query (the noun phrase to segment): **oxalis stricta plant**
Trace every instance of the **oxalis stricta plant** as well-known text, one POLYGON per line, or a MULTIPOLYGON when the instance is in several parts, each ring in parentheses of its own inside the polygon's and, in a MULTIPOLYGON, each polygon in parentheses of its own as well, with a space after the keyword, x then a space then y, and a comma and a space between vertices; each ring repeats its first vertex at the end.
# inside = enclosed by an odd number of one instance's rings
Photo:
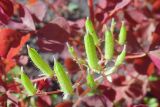
MULTIPOLYGON (((76 95, 76 93, 74 89, 80 84, 84 85, 90 89, 91 89, 93 93, 96 92, 96 88, 100 83, 99 79, 107 78, 118 69, 119 66, 124 62, 126 54, 126 40, 127 34, 126 30, 125 23, 123 22, 119 33, 118 40, 114 40, 114 29, 115 23, 113 19, 110 27, 105 27, 104 40, 100 40, 92 23, 90 19, 88 18, 87 17, 85 25, 86 29, 86 32, 84 36, 84 46, 86 55, 86 59, 83 59, 79 57, 73 47, 67 43, 68 50, 71 55, 73 59, 79 66, 82 72, 82 78, 78 82, 72 83, 70 78, 66 70, 60 62, 56 59, 54 59, 54 67, 52 68, 45 62, 35 49, 31 48, 32 47, 27 46, 28 50, 28 54, 31 60, 37 68, 41 70, 44 75, 48 78, 56 78, 56 79, 60 86, 60 92, 64 92, 64 97, 67 98, 66 96, 72 96, 76 95), (114 48, 116 43, 123 48, 122 50, 116 58, 114 55, 114 48), (112 67, 108 67, 107 64, 110 61, 114 61, 114 65, 112 67), (104 46, 102 46, 102 42, 104 42, 104 46), (104 47, 102 50, 100 46, 104 47), (100 63, 104 61, 103 65, 100 63), (102 55, 98 55, 98 53, 100 54, 102 55), (97 74, 96 76, 94 75, 97 74)), ((33 84, 26 74, 23 71, 21 74, 21 81, 24 87, 28 93, 29 95, 33 95, 42 94, 43 92, 39 90, 40 91, 35 91, 37 90, 33 85, 33 84)))

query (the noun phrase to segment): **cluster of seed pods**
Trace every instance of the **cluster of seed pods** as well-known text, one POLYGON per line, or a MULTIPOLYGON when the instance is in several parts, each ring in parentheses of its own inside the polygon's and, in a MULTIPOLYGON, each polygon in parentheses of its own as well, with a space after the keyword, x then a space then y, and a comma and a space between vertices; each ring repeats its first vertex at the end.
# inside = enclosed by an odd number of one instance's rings
MULTIPOLYGON (((65 93, 63 94, 72 95, 74 94, 74 90, 71 81, 67 72, 61 63, 59 62, 55 59, 54 62, 54 68, 52 69, 42 58, 35 49, 28 46, 27 45, 28 50, 28 54, 31 60, 38 69, 46 76, 50 78, 56 77, 60 85, 61 90, 65 93)), ((84 37, 84 44, 87 62, 88 67, 87 69, 94 71, 99 74, 102 70, 103 69, 99 63, 98 64, 99 60, 96 50, 96 48, 100 46, 101 44, 93 25, 91 20, 88 18, 87 17, 85 25, 86 29, 86 33, 84 37)), ((106 71, 105 74, 108 75, 114 72, 117 68, 119 66, 122 64, 125 58, 126 52, 126 44, 125 46, 127 33, 126 28, 124 22, 122 24, 118 38, 118 44, 124 47, 122 51, 117 57, 114 65, 110 70, 111 71, 106 71)), ((114 28, 113 26, 116 24, 112 23, 110 29, 106 29, 105 33, 104 54, 104 58, 105 60, 109 60, 113 59, 114 53, 114 49, 115 41, 113 36, 114 28)), ((33 95, 36 94, 36 89, 31 81, 27 75, 22 71, 21 72, 21 81, 24 87, 27 91, 29 95, 33 95)), ((87 84, 90 88, 94 89, 96 86, 95 79, 94 81, 94 76, 88 70, 86 78, 87 84)), ((73 58, 76 54, 75 49, 68 44, 67 43, 69 53, 70 53, 73 58)))

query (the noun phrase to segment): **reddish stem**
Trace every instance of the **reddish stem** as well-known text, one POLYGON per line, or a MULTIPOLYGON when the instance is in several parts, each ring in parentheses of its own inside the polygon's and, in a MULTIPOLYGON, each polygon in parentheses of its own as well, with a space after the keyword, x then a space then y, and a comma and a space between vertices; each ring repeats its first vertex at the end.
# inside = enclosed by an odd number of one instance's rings
POLYGON ((60 90, 56 90, 56 91, 44 92, 38 93, 35 95, 41 96, 45 95, 58 94, 63 92, 60 90))
POLYGON ((93 25, 94 23, 94 9, 93 0, 88 0, 89 14, 90 12, 90 20, 91 18, 93 25))
POLYGON ((126 58, 127 59, 132 59, 145 57, 147 54, 145 53, 140 53, 142 54, 131 55, 127 55, 126 58))
POLYGON ((32 82, 37 82, 43 80, 45 80, 49 77, 42 77, 32 80, 32 82))

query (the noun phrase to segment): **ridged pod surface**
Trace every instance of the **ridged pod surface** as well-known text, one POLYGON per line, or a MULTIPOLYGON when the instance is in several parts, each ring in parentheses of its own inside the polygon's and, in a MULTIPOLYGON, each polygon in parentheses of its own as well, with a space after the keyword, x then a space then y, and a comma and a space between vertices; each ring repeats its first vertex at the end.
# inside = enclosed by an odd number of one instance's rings
POLYGON ((84 38, 85 49, 87 57, 88 64, 90 68, 96 71, 99 71, 100 69, 100 65, 98 63, 99 60, 98 59, 96 51, 96 46, 95 48, 94 42, 92 36, 88 33, 87 33, 84 38))
POLYGON ((61 64, 62 63, 57 62, 59 61, 54 60, 54 70, 59 83, 62 91, 66 94, 73 94, 73 90, 71 80, 70 81, 69 77, 66 72, 64 68, 61 64))
POLYGON ((98 37, 93 25, 91 20, 88 18, 87 17, 85 24, 87 32, 89 32, 93 39, 94 43, 96 46, 100 44, 98 37))
POLYGON ((27 45, 28 50, 28 54, 33 63, 35 64, 37 68, 41 70, 46 76, 52 77, 54 74, 54 73, 47 63, 45 62, 35 49, 28 46, 27 45))
POLYGON ((115 62, 115 66, 118 66, 122 64, 125 59, 126 53, 126 45, 125 45, 121 53, 120 52, 120 56, 119 54, 115 62))
POLYGON ((36 89, 33 85, 31 81, 27 75, 22 71, 20 72, 22 72, 21 75, 21 82, 24 87, 30 96, 34 95, 36 93, 36 89))
POLYGON ((126 41, 127 34, 126 27, 123 21, 122 24, 119 35, 118 42, 120 45, 124 45, 126 41))
POLYGON ((112 35, 112 33, 108 28, 105 33, 105 59, 110 60, 112 59, 114 52, 114 39, 112 35))

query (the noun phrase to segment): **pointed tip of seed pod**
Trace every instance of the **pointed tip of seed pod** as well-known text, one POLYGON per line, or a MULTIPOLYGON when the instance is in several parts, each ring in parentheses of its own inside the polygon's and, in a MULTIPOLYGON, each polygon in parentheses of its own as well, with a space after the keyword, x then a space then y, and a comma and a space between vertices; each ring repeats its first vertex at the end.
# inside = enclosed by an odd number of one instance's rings
POLYGON ((57 61, 55 57, 52 59, 54 59, 54 63, 57 61))
POLYGON ((27 48, 29 51, 30 47, 27 43, 27 48))
POLYGON ((116 24, 115 19, 113 17, 111 20, 111 24, 114 25, 116 24))
POLYGON ((124 20, 121 22, 123 27, 125 25, 125 21, 124 20))
POLYGON ((23 66, 20 67, 21 71, 22 73, 23 71, 23 66))
POLYGON ((113 18, 112 17, 111 22, 115 22, 115 19, 113 18))
POLYGON ((67 47, 70 47, 70 45, 67 41, 66 43, 67 47))
POLYGON ((102 29, 103 32, 104 30, 104 32, 108 30, 108 29, 107 25, 104 25, 102 29))
POLYGON ((87 20, 91 19, 87 16, 86 20, 87 20))

